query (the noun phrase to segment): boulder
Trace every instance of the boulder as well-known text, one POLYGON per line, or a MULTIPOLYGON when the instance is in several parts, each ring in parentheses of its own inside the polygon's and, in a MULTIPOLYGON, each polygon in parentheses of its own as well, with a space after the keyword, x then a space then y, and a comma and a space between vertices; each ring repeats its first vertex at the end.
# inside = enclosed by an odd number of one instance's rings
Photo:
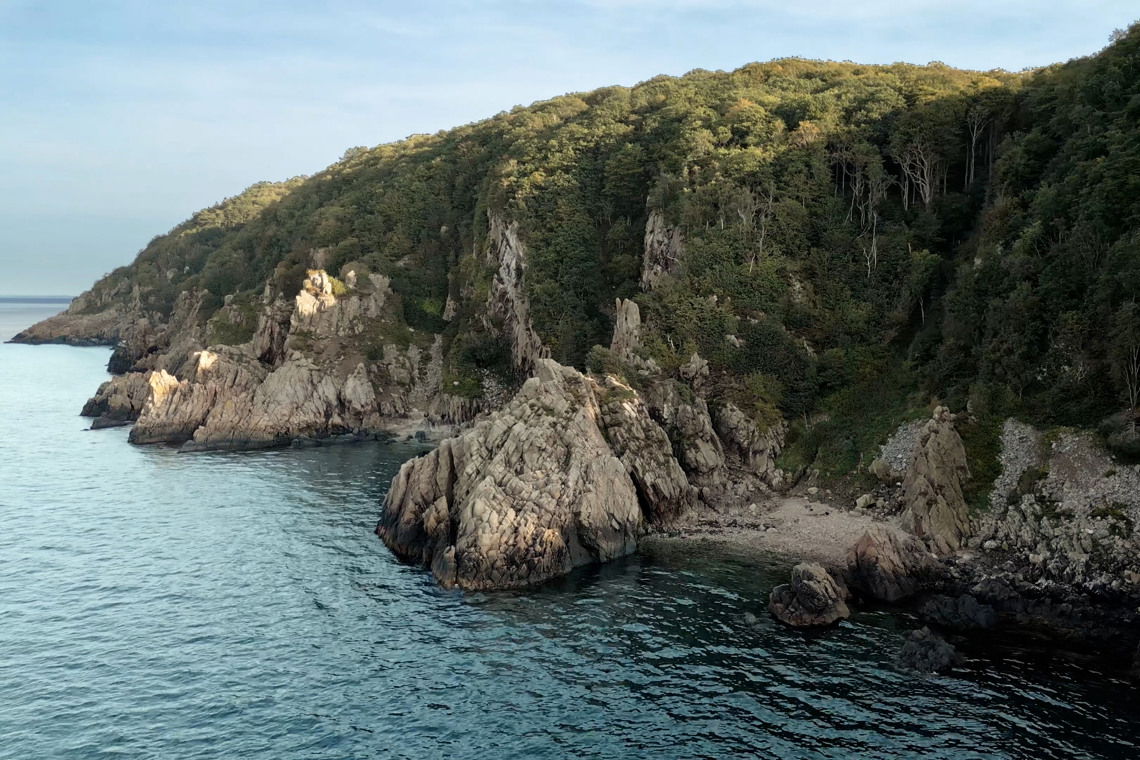
POLYGON ((827 626, 850 616, 850 611, 846 603, 847 589, 821 565, 813 563, 801 563, 793 568, 790 583, 777 586, 770 594, 769 609, 777 619, 786 624, 799 627, 827 626))
POLYGON ((954 416, 944 407, 938 407, 923 429, 910 466, 903 482, 903 528, 926 541, 931 550, 939 554, 946 554, 959 550, 970 531, 969 512, 961 489, 969 474, 963 442, 954 427, 954 416))
POLYGON ((648 523, 666 521, 693 503, 693 493, 663 434, 632 390, 612 379, 600 383, 547 358, 535 361, 535 373, 504 408, 478 421, 457 437, 444 440, 436 451, 405 463, 390 487, 376 532, 400 559, 428 567, 442 585, 471 589, 502 589, 528 586, 567 573, 576 566, 613 559, 635 550, 638 537, 648 523))
POLYGON ((847 571, 850 584, 867 596, 881 601, 896 602, 912 595, 918 590, 921 580, 937 568, 937 563, 920 540, 895 528, 884 525, 874 527, 863 535, 848 551, 847 571))

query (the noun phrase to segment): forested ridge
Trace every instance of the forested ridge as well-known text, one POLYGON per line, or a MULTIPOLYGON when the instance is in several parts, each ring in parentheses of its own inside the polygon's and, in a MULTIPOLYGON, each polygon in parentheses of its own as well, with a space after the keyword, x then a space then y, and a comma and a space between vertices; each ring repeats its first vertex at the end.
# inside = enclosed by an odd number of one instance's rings
MULTIPOLYGON (((479 312, 492 274, 482 256, 492 215, 514 222, 527 249, 525 289, 535 330, 559 362, 622 371, 607 351, 615 298, 635 298, 646 324, 645 349, 663 369, 676 369, 696 351, 711 363, 711 400, 730 399, 760 419, 793 422, 786 462, 836 475, 855 470, 888 430, 910 415, 924 414, 931 398, 974 413, 966 438, 983 480, 999 417, 1014 414, 1051 424, 1099 425, 1119 452, 1135 448, 1134 413, 1140 388, 1140 110, 1140 27, 1134 26, 1095 56, 1024 73, 960 71, 941 64, 875 66, 790 59, 557 97, 458 128, 371 148, 350 148, 339 162, 310 177, 255 185, 153 240, 134 262, 97 283, 95 304, 129 297, 156 314, 169 313, 182 290, 207 289, 213 310, 228 296, 252 303, 265 290, 295 293, 316 252, 327 271, 366 270, 387 275, 400 299, 407 340, 442 332, 449 370, 463 392, 479 392, 464 379, 487 368, 510 375, 502 338, 479 312), (680 243, 677 256, 651 284, 643 280, 645 229, 651 219, 680 243)), ((223 343, 249 336, 218 334, 223 343)))

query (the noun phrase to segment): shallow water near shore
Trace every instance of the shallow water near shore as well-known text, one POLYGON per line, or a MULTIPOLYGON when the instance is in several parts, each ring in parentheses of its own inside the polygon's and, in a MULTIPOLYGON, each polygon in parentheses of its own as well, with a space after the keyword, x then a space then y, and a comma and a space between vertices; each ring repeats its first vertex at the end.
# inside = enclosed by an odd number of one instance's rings
POLYGON ((440 590, 425 572, 398 564, 372 533, 382 496, 399 464, 420 450, 406 445, 361 444, 250 453, 180 454, 165 447, 131 447, 124 428, 90 432, 76 412, 105 375, 106 349, 2 345, 0 351, 0 665, 0 758, 226 758, 845 757, 1048 758, 1136 757, 1140 749, 1140 692, 1119 680, 1059 662, 974 659, 951 677, 919 677, 896 671, 891 661, 911 620, 882 612, 861 614, 829 632, 807 634, 782 628, 763 613, 767 592, 786 575, 786 563, 728 556, 702 546, 655 550, 524 593, 468 594, 440 590), (745 611, 759 617, 755 628, 744 621, 745 611))

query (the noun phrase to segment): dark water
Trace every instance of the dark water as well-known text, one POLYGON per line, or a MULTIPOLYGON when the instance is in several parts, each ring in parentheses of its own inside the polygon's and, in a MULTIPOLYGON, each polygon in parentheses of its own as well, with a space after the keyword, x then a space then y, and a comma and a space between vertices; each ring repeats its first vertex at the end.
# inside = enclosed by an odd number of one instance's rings
POLYGON ((168 449, 130 447, 123 429, 90 432, 74 413, 103 376, 107 350, 0 345, 0 758, 376 758, 735 757, 842 758, 1138 757, 1139 694, 1121 682, 1060 664, 1046 671, 1015 660, 974 662, 953 677, 922 678, 897 672, 890 664, 908 620, 868 613, 819 636, 782 629, 763 615, 761 601, 782 570, 690 552, 641 556, 528 593, 467 595, 439 590, 424 573, 397 564, 370 532, 389 478, 412 448, 365 445, 249 454, 180 455, 168 449), (743 623, 745 610, 760 615, 758 629, 743 623))

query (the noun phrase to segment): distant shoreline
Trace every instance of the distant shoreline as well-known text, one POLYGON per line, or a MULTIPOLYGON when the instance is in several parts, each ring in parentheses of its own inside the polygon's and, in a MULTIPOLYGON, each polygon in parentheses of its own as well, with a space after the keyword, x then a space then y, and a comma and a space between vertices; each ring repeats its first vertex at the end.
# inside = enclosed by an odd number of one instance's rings
POLYGON ((68 303, 75 298, 71 296, 0 296, 0 303, 14 303, 39 304, 62 303, 68 303))

